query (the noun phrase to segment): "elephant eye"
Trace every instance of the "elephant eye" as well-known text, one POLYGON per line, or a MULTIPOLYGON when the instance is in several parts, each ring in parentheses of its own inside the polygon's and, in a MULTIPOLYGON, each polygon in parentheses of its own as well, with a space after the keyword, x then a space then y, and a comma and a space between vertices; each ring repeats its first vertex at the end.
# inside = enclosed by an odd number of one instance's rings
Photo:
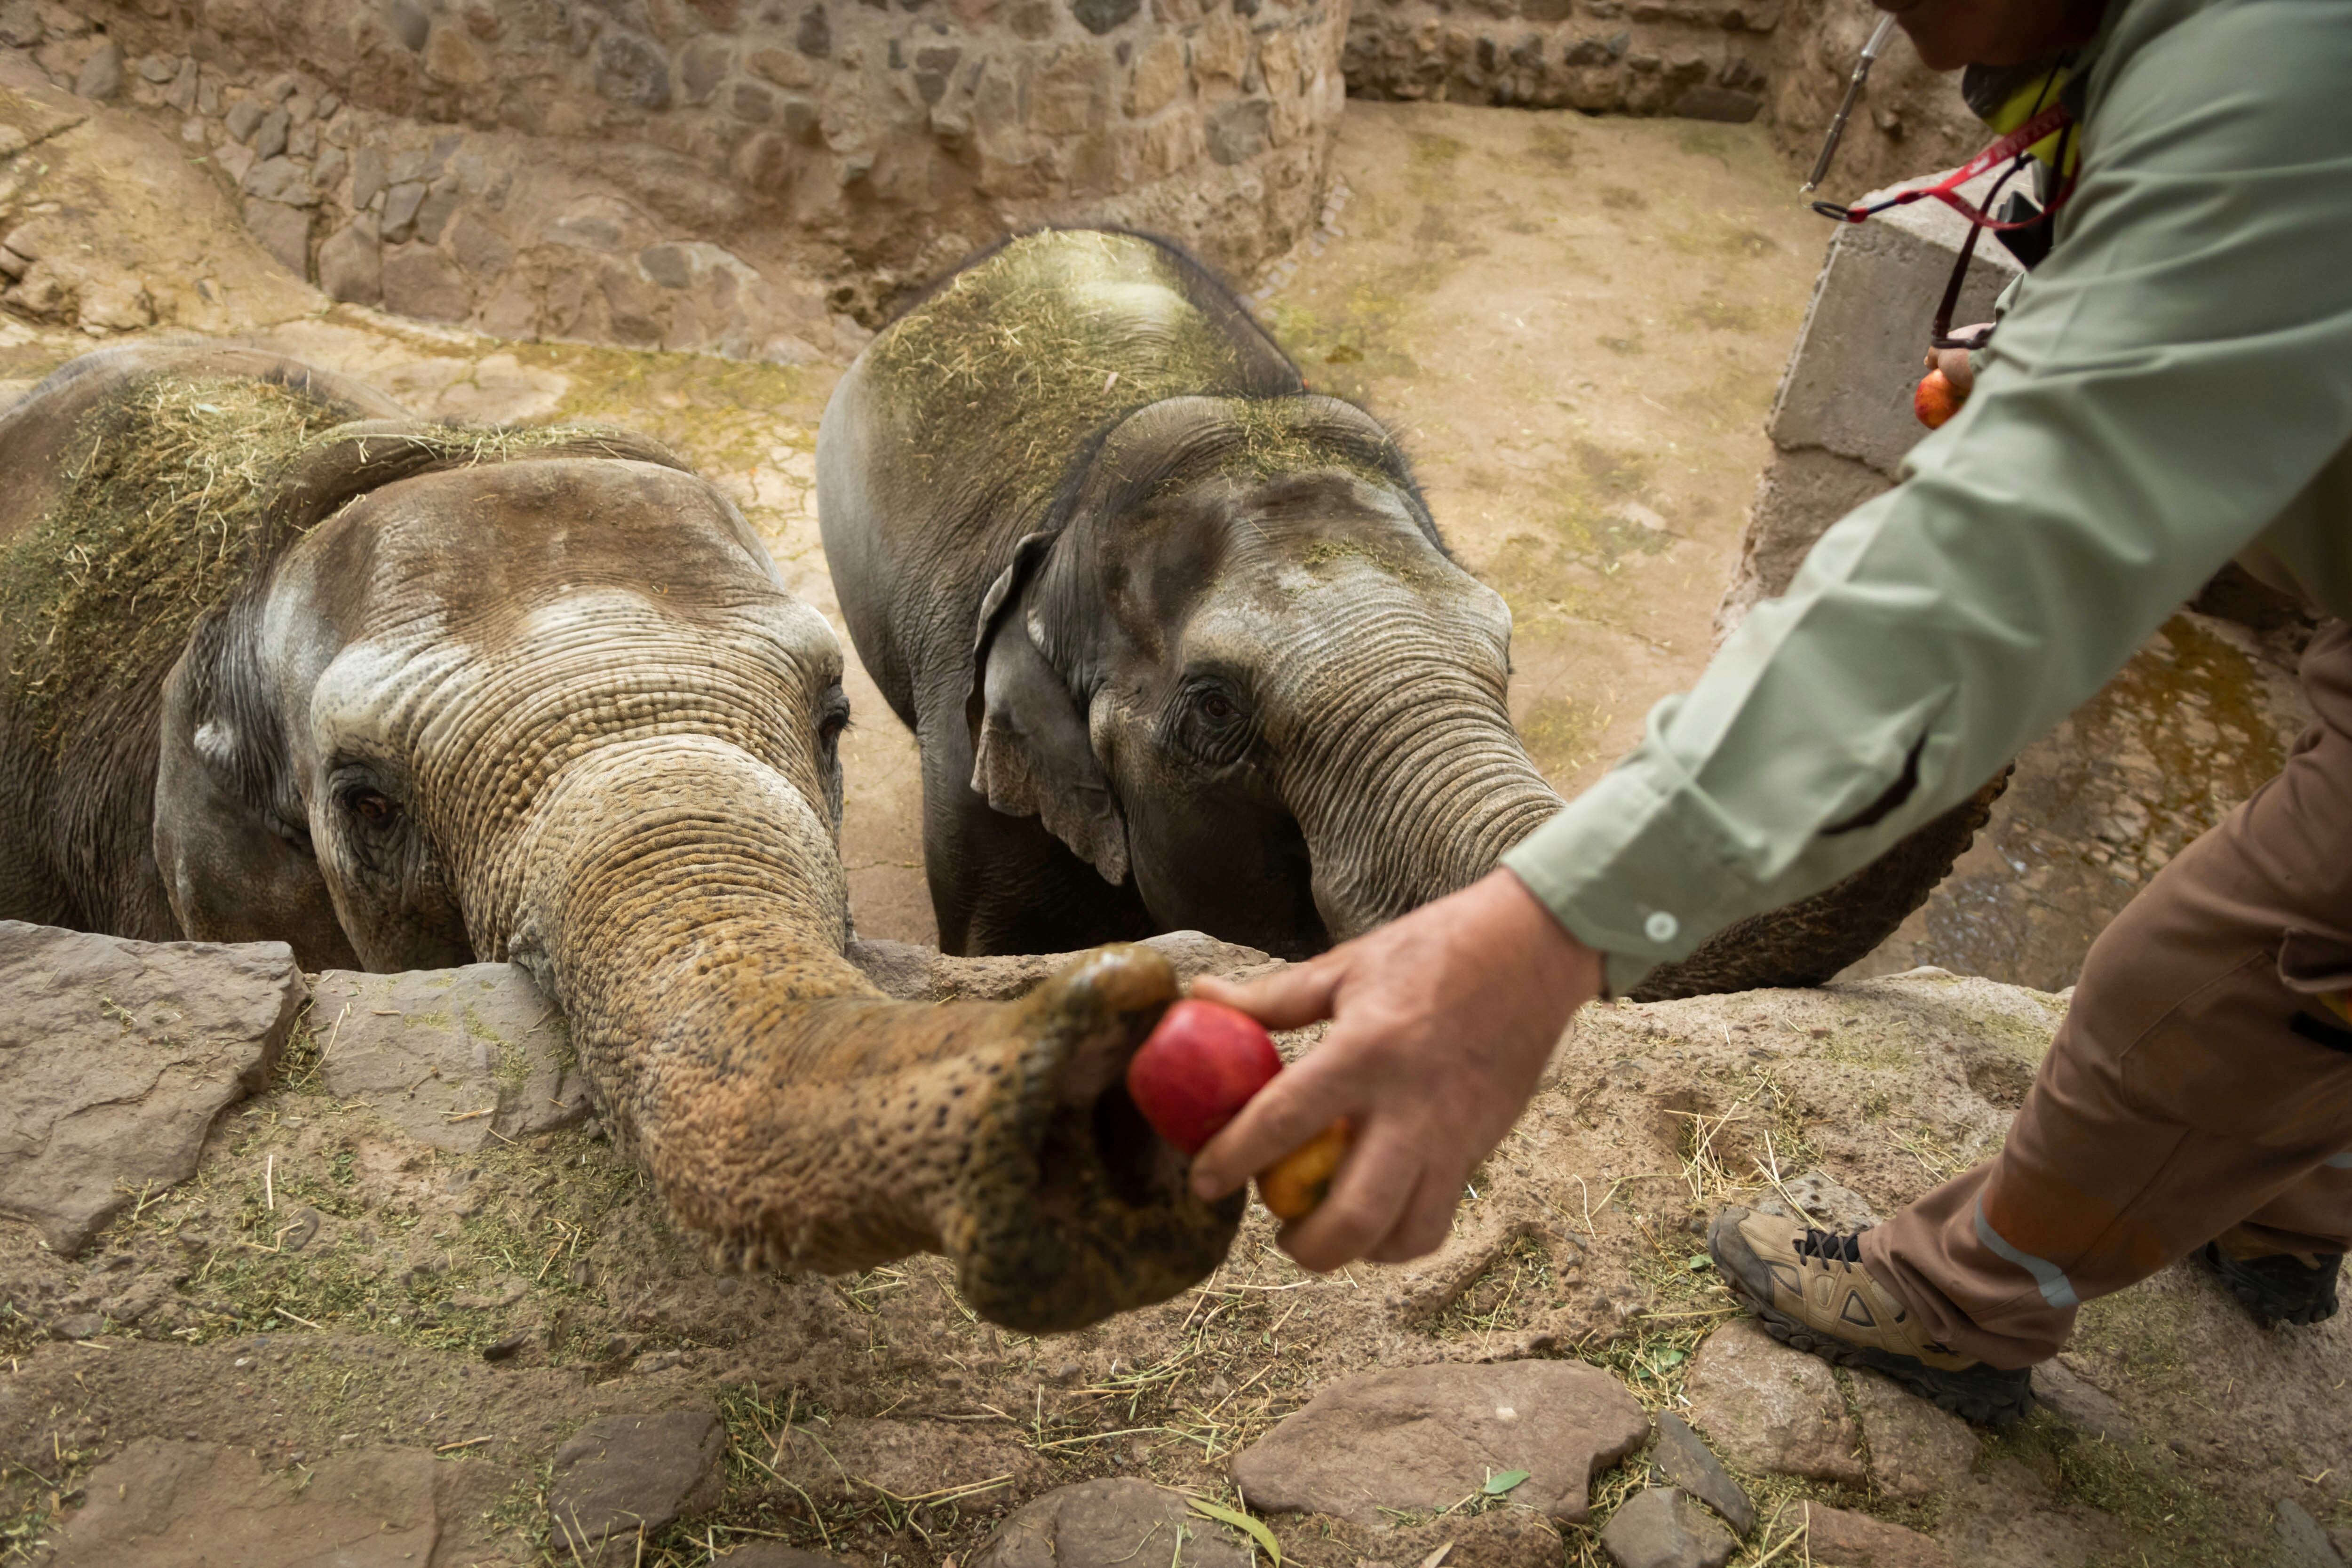
POLYGON ((1245 702, 1221 684, 1203 683, 1190 689, 1175 727, 1175 735, 1181 749, 1200 762, 1217 767, 1239 761, 1253 743, 1255 726, 1245 702))
POLYGON ((382 792, 372 788, 362 787, 346 791, 341 797, 343 805, 368 826, 382 826, 392 821, 399 813, 399 804, 382 792))

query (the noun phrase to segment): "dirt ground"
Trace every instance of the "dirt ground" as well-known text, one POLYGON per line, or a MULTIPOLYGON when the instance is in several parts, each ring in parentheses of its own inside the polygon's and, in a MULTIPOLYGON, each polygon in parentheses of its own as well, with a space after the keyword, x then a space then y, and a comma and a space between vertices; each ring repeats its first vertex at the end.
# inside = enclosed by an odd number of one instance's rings
MULTIPOLYGON (((967 1562, 1008 1507, 1068 1479, 1142 1474, 1232 1500, 1225 1463, 1323 1383, 1369 1367, 1525 1355, 1577 1355, 1611 1369, 1652 1409, 1682 1407, 1696 1347, 1732 1314, 1692 1225, 1714 1205, 1818 1172, 1880 1214, 1990 1151, 2046 1043, 2059 998, 1934 978, 1598 1012, 1567 1042, 1531 1111, 1477 1179, 1453 1242, 1424 1265, 1307 1278, 1285 1261, 1260 1211, 1213 1279, 1171 1303, 1077 1334, 1033 1340, 974 1321, 935 1258, 840 1279, 719 1279, 667 1228, 641 1177, 587 1131, 464 1156, 407 1143, 323 1090, 309 1036, 275 1089, 222 1121, 193 1183, 144 1199, 79 1261, 47 1254, 22 1226, 0 1225, 0 1563, 40 1561, 94 1466, 141 1435, 235 1445, 296 1487, 322 1457, 367 1442, 445 1451, 444 1563, 558 1563, 544 1509, 553 1447, 592 1413, 714 1406, 729 1426, 727 1491, 715 1514, 644 1542, 644 1563, 705 1564, 740 1542, 775 1537, 866 1568, 967 1562), (321 1228, 298 1254, 282 1249, 284 1204, 316 1209, 321 1228), (100 1310, 111 1326, 83 1341, 45 1335, 56 1314, 100 1310), (522 1349, 493 1365, 478 1352, 520 1333, 522 1349)), ((1317 384, 1360 397, 1402 430, 1455 549, 1516 611, 1514 715, 1555 784, 1574 790, 1634 739, 1646 707, 1696 672, 1766 442, 1759 428, 1825 238, 1757 131, 1433 106, 1352 104, 1339 146, 1340 233, 1277 270, 1266 310, 1317 384)), ((1774 1520, 1807 1500, 1869 1511, 1931 1533, 1965 1563, 2264 1563, 2275 1499, 2350 1528, 2352 1326, 2259 1332, 2203 1278, 2179 1268, 2090 1311, 2042 1413, 2011 1435, 1969 1439, 1967 1465, 1926 1496, 1899 1497, 1866 1462, 1842 1482, 1738 1468, 1774 1520)), ((814 430, 838 366, 780 368, 572 346, 489 342, 336 307, 283 286, 194 186, 164 184, 142 223, 176 206, 204 240, 208 294, 157 328, 238 334, 365 378, 424 413, 470 420, 608 417, 672 441, 742 504, 797 591, 838 624, 812 510, 814 430)), ((862 934, 926 941, 913 747, 854 663, 845 853, 862 934)), ((1592 1526, 1556 1527, 1503 1500, 1364 1528, 1315 1517, 1274 1520, 1284 1555, 1313 1568, 1410 1568, 1449 1542, 1457 1566, 1600 1563, 1592 1526)), ((103 195, 107 168, 139 165, 162 182, 180 151, 122 116, 45 132, 42 175, 103 195)), ((0 317, 0 399, 90 345, 90 339, 0 317)), ((1596 1523, 1647 1474, 1640 1458, 1596 1479, 1596 1523)), ((105 238, 106 203, 59 197, 58 216, 105 238)), ((1735 1561, 1786 1563, 1769 1527, 1735 1561)))

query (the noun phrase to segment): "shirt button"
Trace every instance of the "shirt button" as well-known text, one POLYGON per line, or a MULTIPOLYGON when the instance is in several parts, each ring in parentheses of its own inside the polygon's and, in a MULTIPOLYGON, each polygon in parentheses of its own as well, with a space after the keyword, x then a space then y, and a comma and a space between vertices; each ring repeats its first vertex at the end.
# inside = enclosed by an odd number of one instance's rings
POLYGON ((1671 942, 1679 931, 1679 922, 1674 915, 1664 910, 1658 910, 1651 913, 1646 919, 1643 929, 1646 936, 1651 942, 1663 944, 1671 942))

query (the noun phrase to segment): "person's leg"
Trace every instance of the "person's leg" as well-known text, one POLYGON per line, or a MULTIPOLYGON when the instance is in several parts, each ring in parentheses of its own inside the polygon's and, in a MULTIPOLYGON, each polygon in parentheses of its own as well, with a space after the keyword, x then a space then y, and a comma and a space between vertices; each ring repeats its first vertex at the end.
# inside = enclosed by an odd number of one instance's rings
POLYGON ((2289 1192, 2214 1238, 2202 1256, 2226 1286, 2262 1322, 2307 1324, 2325 1321, 2337 1310, 2337 1279, 2346 1252, 2352 1249, 2352 1152, 2336 1156, 2289 1192))
POLYGON ((2064 1342, 2079 1301, 2125 1287, 2249 1218, 2321 1240, 2352 1230, 2345 1187, 2327 1163, 2352 1149, 2352 1033, 2324 994, 2352 990, 2352 633, 2332 623, 2314 642, 2303 672, 2319 718, 2279 777, 2178 858, 2095 943, 2069 1014, 1999 1157, 1940 1187, 1859 1239, 1848 1261, 1820 1258, 1824 1244, 1782 1235, 1760 1217, 1718 1226, 1718 1257, 1747 1295, 1787 1317, 1798 1300, 1770 1286, 1774 1274, 1831 1301, 1843 1300, 1816 1274, 1857 1268, 1885 1299, 1846 1306, 1848 1328, 1805 1311, 1813 1337, 1871 1338, 1849 1326, 1856 1315, 1888 1319, 1874 1332, 1941 1345, 1948 1357, 1874 1344, 1872 1356, 2017 1369, 2048 1357, 2064 1342))
POLYGON ((1937 1189, 1863 1239, 1863 1262, 1955 1350, 1999 1366, 2044 1360, 2064 1342, 2078 1302, 2124 1288, 2259 1213, 2291 1222, 2297 1235, 2340 1240, 2352 1225, 2346 1187, 2327 1163, 2352 1148, 2352 1036, 2325 994, 2352 986, 2352 631, 2332 623, 2313 641, 2303 672, 2317 717, 2279 776, 2174 860, 2095 943, 2065 1022, 1999 1158, 1937 1189))

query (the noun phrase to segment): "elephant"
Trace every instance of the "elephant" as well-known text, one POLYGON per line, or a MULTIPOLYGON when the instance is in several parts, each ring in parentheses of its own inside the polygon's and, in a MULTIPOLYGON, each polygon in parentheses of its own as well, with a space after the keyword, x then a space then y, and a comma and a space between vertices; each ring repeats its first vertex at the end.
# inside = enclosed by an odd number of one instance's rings
POLYGON ((255 349, 142 346, 97 353, 63 367, 0 418, 0 916, 152 941, 286 942, 302 966, 390 969, 504 959, 523 967, 564 1012, 599 1113, 717 1267, 845 1270, 930 1248, 949 1255, 974 1310, 1025 1332, 1070 1328, 1177 1294, 1224 1258, 1242 1202, 1202 1203, 1124 1093, 1124 1063, 1177 991, 1167 960, 1139 946, 1086 953, 1017 1002, 917 1005, 890 1001, 847 958, 847 888, 838 852, 843 652, 821 616, 788 593, 765 550, 726 497, 655 441, 594 426, 464 430, 420 422, 364 385, 255 349))
MULTIPOLYGON (((1047 228, 985 249, 916 299, 864 351, 834 391, 819 428, 819 521, 840 608, 861 659, 920 748, 926 873, 945 952, 1047 952, 1186 927, 1292 959, 1310 954, 1474 881, 1562 804, 1523 750, 1506 709, 1511 616, 1501 597, 1454 562, 1395 439, 1360 406, 1308 390, 1296 366, 1232 291, 1174 245, 1129 230, 1047 228)), ((1882 940, 1927 897, 1987 817, 1997 781, 1845 882, 1780 914, 1743 923, 1645 980, 1640 998, 1822 982, 1882 940)))

